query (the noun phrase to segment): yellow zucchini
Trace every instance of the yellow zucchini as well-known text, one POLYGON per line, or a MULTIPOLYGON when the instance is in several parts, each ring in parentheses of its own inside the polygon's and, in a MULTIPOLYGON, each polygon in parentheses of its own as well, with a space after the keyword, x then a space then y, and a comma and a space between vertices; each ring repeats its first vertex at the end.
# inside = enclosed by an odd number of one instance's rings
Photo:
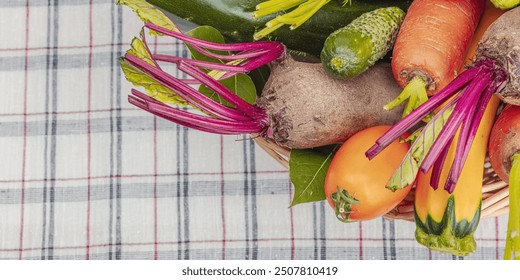
MULTIPOLYGON (((464 256, 476 250, 476 243, 473 236, 480 219, 482 196, 482 179, 488 139, 495 117, 498 106, 500 102, 497 97, 493 96, 487 107, 481 122, 454 192, 450 194, 442 188, 448 175, 455 153, 458 136, 455 137, 450 147, 447 158, 443 167, 438 189, 434 190, 430 185, 431 171, 427 174, 419 173, 415 192, 415 200, 414 204, 417 241, 430 249, 450 253, 455 255, 464 256)), ((468 63, 474 57, 477 44, 488 26, 504 12, 488 4, 481 21, 475 32, 472 44, 468 52, 468 63)))

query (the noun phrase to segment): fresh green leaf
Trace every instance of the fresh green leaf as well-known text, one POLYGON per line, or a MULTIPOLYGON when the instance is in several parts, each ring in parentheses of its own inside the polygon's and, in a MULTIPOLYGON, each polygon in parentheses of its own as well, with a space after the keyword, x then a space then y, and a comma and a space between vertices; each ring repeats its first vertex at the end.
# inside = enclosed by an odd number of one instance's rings
MULTIPOLYGON (((143 41, 137 38, 134 38, 131 43, 131 48, 126 52, 140 59, 153 66, 157 66, 155 61, 153 59, 151 54, 149 50, 143 41)), ((143 35, 141 30, 141 38, 143 38, 142 35, 143 35)))
MULTIPOLYGON (((245 74, 237 74, 232 77, 218 81, 222 84, 243 99, 252 105, 256 100, 256 95, 257 93, 255 85, 251 77, 245 74)), ((201 26, 188 31, 186 34, 198 39, 216 43, 225 43, 225 40, 222 34, 216 29, 210 26, 201 26)), ((222 104, 228 106, 232 106, 228 102, 224 100, 216 93, 204 85, 200 85, 199 90, 200 92, 222 104)), ((225 64, 225 62, 217 59, 208 57, 192 48, 191 46, 187 45, 193 59, 225 64)), ((212 71, 208 73, 218 80, 225 72, 217 71, 212 71)), ((226 52, 215 52, 213 53, 226 54, 226 52)), ((237 63, 232 61, 230 64, 237 63)))
MULTIPOLYGON (((132 9, 138 16, 143 22, 148 22, 162 27, 173 31, 180 32, 180 31, 175 25, 164 13, 154 6, 150 4, 144 0, 116 0, 116 4, 121 5, 125 5, 132 9)), ((151 34, 158 35, 163 35, 156 32, 150 31, 151 34)))
MULTIPOLYGON (((123 57, 121 60, 121 67, 126 78, 130 82, 135 86, 141 86, 145 88, 146 94, 158 100, 167 104, 175 104, 183 106, 188 104, 184 99, 180 97, 173 91, 164 86, 154 79, 128 63, 123 57)), ((143 0, 117 0, 115 4, 122 5, 126 5, 136 12, 143 21, 152 23, 171 30, 180 32, 169 18, 164 15, 160 10, 143 0)), ((135 37, 131 43, 131 48, 126 52, 153 66, 158 66, 151 54, 144 41, 135 37)), ((140 33, 141 38, 145 37, 142 29, 140 33)), ((151 34, 158 35, 163 35, 152 31, 151 34)))
MULTIPOLYGON (((220 31, 210 26, 199 26, 185 33, 195 38, 215 43, 220 43, 224 44, 225 40, 223 36, 220 31)), ((223 61, 213 58, 211 58, 195 50, 194 48, 187 44, 187 46, 193 59, 212 62, 223 63, 223 61)), ((214 53, 224 55, 228 53, 221 51, 211 51, 214 53)))
MULTIPOLYGON (((238 74, 229 78, 218 81, 223 85, 248 103, 253 104, 255 103, 257 95, 255 85, 252 79, 248 75, 244 74, 238 74)), ((209 97, 221 104, 231 107, 231 104, 230 104, 213 91, 204 85, 199 86, 199 91, 209 97)))
POLYGON ((291 207, 298 204, 303 203, 319 201, 326 199, 324 191, 324 185, 326 174, 335 153, 340 146, 338 145, 332 145, 311 149, 292 149, 289 162, 290 179, 294 186, 294 193, 291 205, 291 207))
POLYGON ((520 153, 516 153, 512 158, 512 165, 510 170, 509 185, 509 211, 507 231, 505 248, 504 255, 504 260, 520 260, 520 153))
POLYGON ((270 74, 270 70, 268 66, 263 66, 261 67, 256 69, 248 73, 248 74, 252 79, 255 85, 257 94, 261 96, 261 94, 270 74))
MULTIPOLYGON (((188 104, 184 99, 180 97, 173 91, 163 85, 140 70, 129 64, 126 60, 122 59, 121 62, 121 67, 126 78, 130 82, 135 86, 141 86, 145 88, 145 92, 150 96, 158 100, 167 104, 175 104, 183 106, 188 104)), ((131 48, 127 52, 153 66, 157 66, 144 42, 138 38, 134 38, 131 44, 131 48)))
MULTIPOLYGON (((200 26, 187 32, 186 34, 198 39, 204 40, 210 42, 225 44, 225 40, 223 36, 220 31, 210 26, 200 26)), ((201 53, 188 44, 186 45, 193 59, 197 60, 206 61, 223 64, 233 65, 237 65, 244 61, 244 59, 239 59, 228 62, 214 58, 209 57, 201 53)), ((226 72, 222 71, 214 70, 200 69, 206 72, 216 80, 220 80, 221 78, 226 72)), ((221 55, 226 55, 230 53, 223 51, 215 51, 207 50, 213 53, 221 55)))
POLYGON ((135 86, 141 86, 145 88, 145 92, 150 96, 158 100, 167 104, 175 104, 179 105, 184 106, 188 104, 184 99, 180 97, 174 92, 168 88, 162 85, 154 79, 148 76, 144 73, 138 69, 129 64, 125 59, 121 59, 121 67, 126 78, 131 83, 135 86))

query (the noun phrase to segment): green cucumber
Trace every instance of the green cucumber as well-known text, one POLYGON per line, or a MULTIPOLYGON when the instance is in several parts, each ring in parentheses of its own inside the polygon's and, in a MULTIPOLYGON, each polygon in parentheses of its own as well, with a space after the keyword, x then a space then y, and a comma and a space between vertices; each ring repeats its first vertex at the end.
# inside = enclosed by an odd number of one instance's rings
MULTIPOLYGON (((265 1, 253 0, 146 0, 150 3, 174 15, 199 25, 207 25, 215 27, 230 41, 238 42, 253 41, 253 34, 264 27, 266 22, 274 18, 279 13, 256 19, 252 15, 257 4, 265 1)), ((364 13, 383 7, 397 6, 406 11, 412 0, 397 0, 393 1, 383 0, 353 0, 351 4, 342 5, 342 1, 332 1, 323 7, 300 27, 292 31, 288 28, 281 28, 270 34, 269 39, 280 41, 286 45, 288 49, 313 55, 319 56, 327 36, 336 30, 345 26, 364 13)))
POLYGON ((323 65, 326 71, 333 76, 337 78, 348 79, 355 77, 365 71, 386 55, 386 54, 392 47, 398 32, 400 26, 406 13, 398 7, 382 8, 365 13, 346 26, 332 33, 326 40, 320 57, 323 65))

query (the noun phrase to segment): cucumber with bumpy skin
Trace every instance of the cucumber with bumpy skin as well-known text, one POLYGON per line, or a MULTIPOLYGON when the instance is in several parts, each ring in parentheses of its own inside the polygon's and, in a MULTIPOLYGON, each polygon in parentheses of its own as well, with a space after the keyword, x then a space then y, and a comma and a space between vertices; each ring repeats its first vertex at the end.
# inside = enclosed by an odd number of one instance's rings
POLYGON ((377 61, 385 56, 392 47, 405 14, 399 7, 389 7, 387 8, 382 8, 369 12, 363 14, 344 27, 330 34, 326 40, 321 55, 321 59, 324 66, 328 73, 337 78, 348 79, 355 77, 365 71, 377 61))

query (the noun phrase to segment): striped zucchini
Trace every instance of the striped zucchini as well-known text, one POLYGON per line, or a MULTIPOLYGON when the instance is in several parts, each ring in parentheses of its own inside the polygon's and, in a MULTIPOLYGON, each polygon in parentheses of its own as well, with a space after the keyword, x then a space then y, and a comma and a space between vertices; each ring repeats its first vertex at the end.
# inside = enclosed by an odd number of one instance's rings
MULTIPOLYGON (((484 165, 488 140, 499 103, 498 97, 493 97, 489 103, 472 145, 454 192, 450 194, 441 187, 435 190, 430 186, 431 171, 427 174, 419 173, 415 193, 414 210, 415 208, 416 237, 417 241, 430 249, 461 256, 465 256, 477 249, 473 234, 477 227, 481 216, 482 192, 482 176, 484 169, 484 165)), ((455 153, 456 144, 456 140, 450 147, 448 156, 442 170, 439 186, 443 186, 448 175, 455 153)))
POLYGON ((360 74, 365 71, 377 61, 381 59, 392 47, 398 32, 400 26, 405 16, 405 12, 397 7, 387 7, 368 12, 355 19, 348 25, 332 33, 326 40, 320 57, 324 67, 328 73, 337 78, 350 79, 360 74))

